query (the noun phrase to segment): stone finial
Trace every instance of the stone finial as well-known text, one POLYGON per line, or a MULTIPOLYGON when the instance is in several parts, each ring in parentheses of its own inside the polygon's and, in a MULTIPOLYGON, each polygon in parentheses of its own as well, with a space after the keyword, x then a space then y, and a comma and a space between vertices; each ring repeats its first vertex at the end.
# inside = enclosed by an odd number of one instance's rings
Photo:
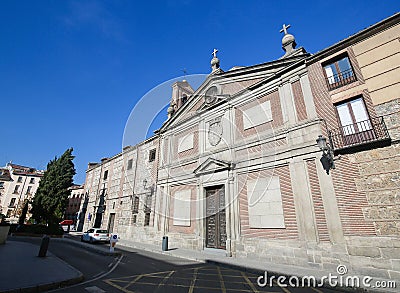
POLYGON ((291 53, 295 48, 297 44, 296 45, 295 39, 293 35, 288 33, 286 30, 292 26, 283 24, 283 26, 281 30, 280 29, 281 34, 282 32, 284 33, 284 37, 282 39, 282 48, 285 52, 285 55, 287 55, 291 53))
POLYGON ((172 116, 174 112, 174 110, 173 106, 169 106, 171 107, 168 107, 167 111, 168 117, 169 120, 172 116))
POLYGON ((211 64, 212 72, 214 72, 219 69, 220 65, 220 62, 216 55, 216 53, 219 51, 216 49, 214 49, 212 53, 213 57, 211 61, 211 64))

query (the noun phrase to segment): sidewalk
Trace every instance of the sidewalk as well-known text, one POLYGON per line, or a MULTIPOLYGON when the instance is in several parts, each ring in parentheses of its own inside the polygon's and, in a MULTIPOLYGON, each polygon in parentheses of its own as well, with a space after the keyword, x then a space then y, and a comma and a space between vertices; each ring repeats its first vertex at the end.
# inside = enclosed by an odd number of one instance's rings
POLYGON ((37 256, 39 251, 39 246, 24 242, 7 240, 5 244, 0 246, 0 292, 4 292, 43 291, 57 288, 63 285, 67 285, 77 283, 83 280, 82 273, 47 251, 47 256, 42 258, 37 256))

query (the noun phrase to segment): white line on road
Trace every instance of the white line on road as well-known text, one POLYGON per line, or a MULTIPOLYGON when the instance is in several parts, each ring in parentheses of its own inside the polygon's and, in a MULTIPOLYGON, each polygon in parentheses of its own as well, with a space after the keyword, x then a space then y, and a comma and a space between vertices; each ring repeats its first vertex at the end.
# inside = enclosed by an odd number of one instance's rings
POLYGON ((114 265, 109 271, 104 273, 104 274, 98 276, 98 277, 88 280, 84 282, 80 283, 70 286, 54 290, 48 292, 55 292, 59 290, 62 290, 66 288, 71 288, 80 286, 97 280, 102 278, 108 275, 113 272, 120 263, 123 257, 123 255, 121 255, 118 259, 118 260, 114 265))

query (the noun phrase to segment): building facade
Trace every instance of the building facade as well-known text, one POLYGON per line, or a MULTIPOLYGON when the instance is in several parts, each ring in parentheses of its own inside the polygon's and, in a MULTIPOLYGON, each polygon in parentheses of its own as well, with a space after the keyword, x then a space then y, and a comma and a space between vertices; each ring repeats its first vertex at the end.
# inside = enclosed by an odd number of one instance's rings
POLYGON ((207 251, 218 251, 234 257, 254 257, 270 262, 323 268, 335 272, 338 264, 345 264, 358 274, 399 280, 400 226, 398 184, 399 132, 400 14, 396 14, 316 54, 308 54, 304 48, 296 48, 296 40, 288 31, 289 26, 283 26, 282 47, 285 53, 279 60, 246 67, 236 67, 224 72, 214 50, 211 62, 212 72, 198 89, 194 90, 186 81, 176 82, 172 88, 172 97, 167 120, 154 136, 135 146, 126 146, 120 154, 89 165, 86 173, 85 194, 80 220, 84 229, 91 227, 102 227, 119 233, 122 238, 151 243, 161 243, 162 236, 168 236, 171 246, 207 251))
MULTIPOLYGON (((6 216, 10 222, 17 222, 23 208, 26 200, 32 200, 38 188, 40 180, 45 172, 34 168, 8 163, 6 167, 0 169, 0 208, 1 208, 0 212, 6 216)), ((31 214, 28 212, 26 219, 30 218, 31 214)))
POLYGON ((75 184, 68 189, 72 191, 68 197, 68 203, 66 207, 64 219, 71 220, 75 221, 74 222, 74 226, 77 222, 78 217, 79 219, 79 210, 80 212, 81 203, 84 198, 84 185, 77 185, 75 184))

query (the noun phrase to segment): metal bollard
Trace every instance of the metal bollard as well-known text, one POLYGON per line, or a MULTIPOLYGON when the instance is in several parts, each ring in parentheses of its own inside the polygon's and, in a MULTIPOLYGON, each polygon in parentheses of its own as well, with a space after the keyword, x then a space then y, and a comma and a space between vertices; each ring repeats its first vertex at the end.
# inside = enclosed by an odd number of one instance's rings
POLYGON ((50 238, 49 236, 45 235, 44 235, 42 239, 40 248, 39 252, 38 257, 46 257, 46 254, 48 249, 50 238))
POLYGON ((162 243, 162 251, 168 251, 168 236, 163 236, 162 243))

